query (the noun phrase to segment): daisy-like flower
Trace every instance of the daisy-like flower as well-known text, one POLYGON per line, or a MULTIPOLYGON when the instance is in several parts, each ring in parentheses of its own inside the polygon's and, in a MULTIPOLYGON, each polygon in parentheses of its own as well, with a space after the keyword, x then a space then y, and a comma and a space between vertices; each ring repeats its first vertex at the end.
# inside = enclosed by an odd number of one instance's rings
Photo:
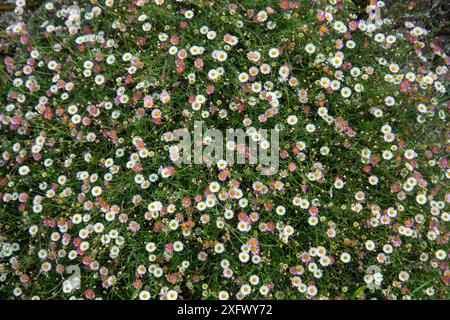
POLYGON ((21 166, 19 169, 19 174, 22 175, 26 175, 30 172, 30 168, 28 166, 24 165, 25 166, 21 166))
POLYGON ((305 46, 305 50, 308 54, 312 54, 315 53, 316 49, 316 46, 314 44, 310 43, 305 46))
POLYGON ((293 125, 297 124, 298 120, 296 116, 295 115, 291 115, 287 118, 287 122, 289 125, 293 125))
POLYGON ((280 51, 276 48, 271 48, 269 51, 269 57, 272 58, 276 58, 280 55, 280 51))

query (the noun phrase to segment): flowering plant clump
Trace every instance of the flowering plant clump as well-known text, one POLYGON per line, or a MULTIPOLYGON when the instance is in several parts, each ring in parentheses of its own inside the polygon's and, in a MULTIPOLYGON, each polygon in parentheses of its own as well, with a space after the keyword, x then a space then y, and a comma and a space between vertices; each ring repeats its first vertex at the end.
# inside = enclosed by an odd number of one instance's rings
MULTIPOLYGON (((4 56, 0 86, 0 298, 11 299, 435 299, 448 297, 450 281, 449 212, 448 117, 450 108, 448 91, 450 58, 430 38, 431 32, 411 22, 397 23, 387 15, 383 1, 371 0, 363 12, 347 0, 290 1, 136 0, 45 1, 37 15, 29 17, 25 0, 16 0, 17 22, 5 30, 16 43, 15 53, 4 56), (249 161, 236 164, 225 155, 215 161, 187 153, 177 145, 176 129, 184 128, 189 135, 199 126, 224 132, 230 128, 245 131, 249 139, 245 142, 226 142, 224 148, 249 161), (277 166, 251 162, 251 142, 268 151, 276 145, 277 166), (265 129, 276 130, 278 141, 261 134, 265 129)), ((205 150, 213 143, 209 136, 191 140, 192 144, 205 150)))

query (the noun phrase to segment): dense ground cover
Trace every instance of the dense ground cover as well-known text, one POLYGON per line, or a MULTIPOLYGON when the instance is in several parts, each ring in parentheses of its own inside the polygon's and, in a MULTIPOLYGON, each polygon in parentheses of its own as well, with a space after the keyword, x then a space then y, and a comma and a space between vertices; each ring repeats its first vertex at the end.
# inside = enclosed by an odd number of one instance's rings
MULTIPOLYGON (((383 1, 372 1, 363 12, 350 1, 238 1, 90 0, 73 5, 66 1, 47 1, 33 18, 27 19, 25 0, 17 0, 15 12, 25 18, 7 30, 18 45, 14 55, 7 55, 1 68, 4 80, 0 84, 1 159, 0 166, 0 298, 171 299, 356 299, 435 299, 449 297, 449 229, 448 105, 449 58, 421 25, 406 21, 400 26, 385 14, 383 1), (177 163, 181 154, 173 135, 177 128, 193 129, 195 120, 224 132, 227 128, 245 129, 256 144, 269 146, 271 141, 259 135, 261 129, 275 129, 280 133, 279 167, 264 176, 261 165, 228 163, 225 159, 213 164, 177 163)), ((227 148, 236 149, 243 147, 227 143, 227 148)))

